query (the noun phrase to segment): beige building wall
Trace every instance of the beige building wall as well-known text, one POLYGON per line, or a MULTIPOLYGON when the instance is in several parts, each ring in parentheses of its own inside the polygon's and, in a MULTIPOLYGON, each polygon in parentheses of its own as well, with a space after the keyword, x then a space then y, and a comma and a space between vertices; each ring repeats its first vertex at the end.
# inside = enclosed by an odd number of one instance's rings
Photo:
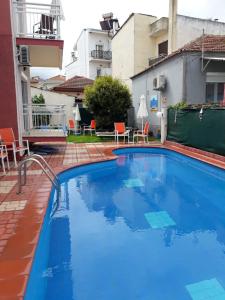
POLYGON ((112 40, 112 75, 114 78, 118 78, 122 80, 131 90, 131 82, 130 78, 131 74, 134 74, 134 19, 132 16, 123 27, 116 35, 112 40))
POLYGON ((156 20, 156 17, 146 15, 138 14, 134 14, 134 73, 132 74, 136 74, 142 71, 146 68, 148 67, 148 59, 153 55, 154 51, 154 45, 149 37, 150 29, 149 25, 156 20))
POLYGON ((121 79, 131 90, 132 88, 132 82, 130 79, 130 77, 148 67, 148 59, 150 56, 150 52, 154 50, 151 46, 151 42, 149 38, 149 24, 155 21, 157 17, 141 14, 132 14, 112 40, 112 77, 121 79))

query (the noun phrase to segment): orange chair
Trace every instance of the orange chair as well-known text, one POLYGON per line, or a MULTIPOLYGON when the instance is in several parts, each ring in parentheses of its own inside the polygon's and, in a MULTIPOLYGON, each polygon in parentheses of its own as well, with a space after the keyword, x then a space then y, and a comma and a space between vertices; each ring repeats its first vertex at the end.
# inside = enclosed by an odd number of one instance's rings
POLYGON ((20 145, 18 140, 15 140, 14 132, 13 132, 12 128, 0 128, 0 134, 2 142, 7 148, 8 151, 13 151, 15 166, 17 166, 17 164, 16 153, 19 152, 27 151, 28 155, 30 155, 29 147, 29 143, 28 140, 22 140, 22 145, 20 145))
POLYGON ((69 133, 73 132, 75 134, 79 132, 80 134, 80 126, 76 124, 74 120, 73 119, 69 119, 69 133))
POLYGON ((91 120, 91 122, 89 126, 84 126, 83 128, 83 132, 85 136, 85 132, 88 131, 91 133, 92 136, 92 132, 96 133, 96 122, 93 118, 93 120, 91 120))
POLYGON ((129 136, 130 130, 126 130, 125 123, 123 122, 116 122, 115 124, 114 122, 115 139, 118 144, 119 140, 119 137, 124 137, 124 143, 125 141, 126 136, 127 138, 128 143, 129 141, 129 136))
POLYGON ((133 143, 135 142, 135 138, 137 138, 137 143, 138 141, 138 137, 142 137, 145 143, 146 142, 147 144, 148 140, 148 136, 150 127, 149 122, 146 122, 144 127, 143 131, 141 130, 135 131, 133 134, 133 143))

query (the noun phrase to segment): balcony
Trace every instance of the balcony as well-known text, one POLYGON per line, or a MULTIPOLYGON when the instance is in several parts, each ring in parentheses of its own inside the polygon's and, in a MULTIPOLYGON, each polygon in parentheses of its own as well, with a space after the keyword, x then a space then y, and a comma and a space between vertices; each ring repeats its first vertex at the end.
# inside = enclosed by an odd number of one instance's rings
POLYGON ((14 24, 17 37, 25 37, 45 39, 60 39, 60 21, 63 17, 61 7, 60 5, 31 3, 29 2, 22 2, 14 1, 13 4, 14 20, 14 24))
POLYGON ((112 57, 112 52, 110 51, 96 50, 92 50, 91 53, 91 59, 98 60, 104 60, 111 61, 112 57))
POLYGON ((53 67, 62 68, 63 42, 60 38, 60 23, 63 18, 61 6, 59 5, 34 3, 18 1, 13 1, 13 20, 14 30, 16 37, 16 45, 20 48, 19 46, 28 46, 28 53, 30 61, 30 65, 33 67, 53 67))
POLYGON ((67 136, 66 123, 66 116, 65 105, 54 105, 35 104, 31 105, 23 105, 23 112, 24 130, 23 137, 27 138, 31 141, 36 139, 45 138, 64 138, 67 136))
POLYGON ((149 65, 149 67, 155 64, 164 59, 167 55, 166 54, 162 54, 156 57, 152 57, 148 59, 149 65))
POLYGON ((164 34, 168 32, 168 18, 164 17, 163 17, 151 24, 150 25, 150 36, 153 37, 157 37, 164 34))

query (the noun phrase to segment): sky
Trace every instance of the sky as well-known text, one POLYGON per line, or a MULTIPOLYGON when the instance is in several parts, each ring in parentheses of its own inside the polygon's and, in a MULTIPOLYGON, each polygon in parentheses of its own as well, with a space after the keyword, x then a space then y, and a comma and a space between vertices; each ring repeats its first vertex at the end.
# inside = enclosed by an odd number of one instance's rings
MULTIPOLYGON (((143 13, 158 16, 156 17, 168 16, 169 0, 115 0, 111 1, 101 0, 61 0, 65 17, 65 21, 61 21, 61 35, 64 42, 64 46, 63 67, 70 62, 70 54, 73 50, 73 47, 83 28, 95 28, 100 29, 99 21, 102 19, 102 14, 110 12, 113 12, 115 18, 118 18, 120 25, 121 26, 131 13, 143 13)), ((225 0, 178 0, 178 14, 181 14, 194 17, 205 18, 218 19, 225 22, 225 0)), ((40 75, 43 79, 59 74, 64 74, 64 70, 45 68, 32 68, 32 76, 40 75)), ((52 2, 49 0, 34 0, 31 2, 46 3, 52 2)))

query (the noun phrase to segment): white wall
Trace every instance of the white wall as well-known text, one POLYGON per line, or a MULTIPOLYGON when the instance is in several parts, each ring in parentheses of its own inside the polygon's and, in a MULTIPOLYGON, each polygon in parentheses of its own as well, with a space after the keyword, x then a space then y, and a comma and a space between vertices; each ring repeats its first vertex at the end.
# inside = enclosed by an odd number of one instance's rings
POLYGON ((96 49, 96 45, 103 45, 103 50, 106 51, 111 50, 111 40, 106 32, 101 32, 93 31, 90 29, 89 28, 88 35, 88 42, 89 56, 91 51, 96 49))
MULTIPOLYGON (((95 79, 97 74, 97 68, 101 67, 102 68, 111 68, 111 61, 96 61, 91 58, 91 51, 95 50, 97 45, 103 45, 103 51, 107 51, 111 50, 111 39, 106 32, 97 31, 93 29, 86 29, 82 31, 82 32, 76 44, 76 48, 77 60, 66 66, 66 80, 76 75, 86 77, 91 79, 95 79)), ((109 74, 112 72, 107 69, 107 73, 109 74)))
POLYGON ((203 34, 203 29, 205 34, 224 35, 225 35, 225 23, 214 21, 183 16, 178 14, 177 19, 177 28, 176 47, 179 48, 191 41, 199 37, 203 34))
POLYGON ((88 59, 87 55, 88 51, 87 34, 87 30, 83 30, 78 40, 76 45, 77 51, 77 57, 78 57, 76 61, 71 63, 65 67, 66 76, 66 80, 67 80, 75 76, 75 75, 87 77, 88 79, 88 68, 87 63, 88 65, 88 59))
POLYGON ((50 105, 65 105, 66 110, 66 114, 67 124, 69 119, 73 118, 73 112, 74 106, 73 108, 74 101, 74 97, 63 94, 58 93, 49 91, 47 91, 32 87, 31 90, 31 97, 35 96, 33 95, 38 95, 42 94, 44 96, 45 100, 45 104, 50 105))

